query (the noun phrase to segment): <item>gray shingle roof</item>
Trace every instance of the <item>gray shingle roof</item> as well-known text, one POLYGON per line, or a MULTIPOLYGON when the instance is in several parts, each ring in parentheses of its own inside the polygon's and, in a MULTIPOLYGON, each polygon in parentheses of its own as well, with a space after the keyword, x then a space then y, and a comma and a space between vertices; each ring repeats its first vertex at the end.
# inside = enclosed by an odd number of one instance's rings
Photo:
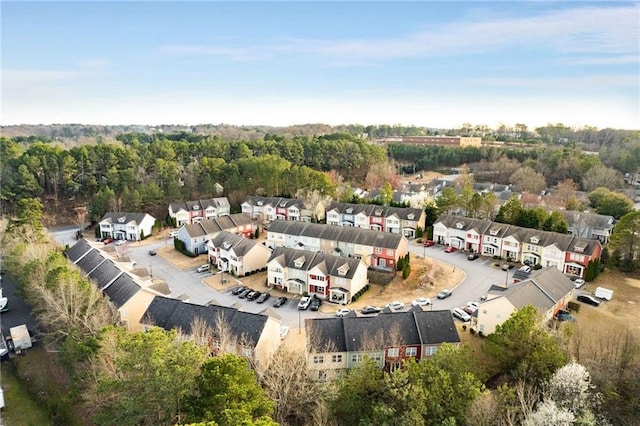
POLYGON ((122 274, 111 284, 106 287, 103 291, 104 293, 115 306, 119 309, 131 299, 137 292, 141 290, 141 287, 135 283, 131 277, 126 274, 122 274))
POLYGON ((434 345, 444 343, 459 343, 460 339, 450 311, 433 311, 411 310, 407 312, 384 313, 365 317, 347 316, 340 318, 316 319, 306 319, 305 324, 308 330, 307 337, 307 342, 311 352, 355 352, 367 350, 381 350, 388 346, 427 345, 434 345))
POLYGON ((232 230, 239 226, 244 225, 251 224, 252 220, 242 213, 238 213, 236 214, 230 215, 209 219, 205 219, 198 223, 190 224, 185 226, 186 231, 191 238, 213 234, 226 230, 232 230))
POLYGON ((385 217, 385 218, 396 215, 403 220, 413 220, 418 221, 423 213, 423 210, 414 208, 393 207, 389 206, 383 206, 372 204, 360 204, 350 203, 332 202, 326 210, 328 212, 334 210, 342 214, 350 214, 354 215, 362 213, 368 216, 385 217), (409 219, 410 214, 414 216, 412 219, 409 219))
POLYGON ((119 276, 123 273, 115 264, 112 260, 107 260, 102 263, 89 274, 89 278, 94 281, 97 285, 98 289, 102 290, 104 288, 119 276))
POLYGON ((79 259, 93 249, 89 243, 84 239, 80 239, 72 246, 69 249, 66 253, 68 259, 75 263, 79 259))
POLYGON ((533 271, 530 278, 515 284, 511 285, 506 288, 492 288, 490 292, 499 294, 504 297, 515 307, 519 309, 527 305, 532 305, 542 312, 546 311, 555 305, 557 301, 573 291, 574 285, 572 281, 555 267, 552 266, 538 271, 533 271))
POLYGON ((247 239, 241 235, 230 233, 231 232, 222 231, 211 240, 212 245, 215 247, 221 247, 228 251, 231 250, 238 256, 243 256, 259 243, 255 240, 247 239))
POLYGON ((247 203, 254 206, 265 206, 269 205, 273 207, 279 207, 288 208, 295 205, 299 209, 304 209, 304 204, 302 200, 289 198, 275 197, 247 196, 242 204, 247 203))
POLYGON ((76 263, 79 268, 87 275, 107 259, 100 254, 99 250, 93 249, 83 257, 76 263))
POLYGON ((128 223, 133 222, 139 225, 145 218, 149 214, 145 213, 138 213, 116 212, 107 212, 103 217, 100 222, 105 221, 112 223, 128 223))
POLYGON ((263 332, 266 323, 269 317, 265 315, 242 312, 233 308, 214 305, 203 306, 163 297, 156 296, 151 303, 143 316, 142 323, 149 325, 154 325, 168 330, 179 329, 186 334, 190 334, 192 325, 195 319, 199 318, 207 324, 215 334, 217 328, 216 323, 221 320, 225 322, 233 335, 238 342, 244 342, 255 346, 263 332))
POLYGON ((358 228, 356 227, 341 227, 304 222, 292 221, 274 220, 269 226, 269 232, 283 233, 288 235, 303 236, 332 241, 344 242, 382 248, 397 249, 404 237, 402 235, 358 228))

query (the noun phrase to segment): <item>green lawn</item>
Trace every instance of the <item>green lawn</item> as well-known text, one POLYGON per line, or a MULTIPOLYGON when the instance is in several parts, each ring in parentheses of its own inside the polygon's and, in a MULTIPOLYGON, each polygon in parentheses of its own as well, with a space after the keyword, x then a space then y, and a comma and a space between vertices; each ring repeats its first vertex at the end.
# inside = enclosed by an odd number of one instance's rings
POLYGON ((18 379, 13 370, 6 362, 2 366, 1 377, 4 393, 5 407, 2 414, 5 426, 35 426, 51 424, 46 407, 37 401, 32 399, 23 383, 18 379))

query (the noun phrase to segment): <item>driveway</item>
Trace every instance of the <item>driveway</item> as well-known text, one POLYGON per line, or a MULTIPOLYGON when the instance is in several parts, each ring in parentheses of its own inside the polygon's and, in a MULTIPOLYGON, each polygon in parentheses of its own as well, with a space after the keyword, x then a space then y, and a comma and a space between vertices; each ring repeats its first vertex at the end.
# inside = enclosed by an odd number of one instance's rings
MULTIPOLYGON (((212 272, 196 273, 196 266, 206 262, 206 256, 200 256, 192 268, 181 270, 158 255, 152 257, 148 251, 172 246, 171 238, 147 240, 142 243, 128 244, 127 253, 130 260, 136 262, 138 268, 147 268, 154 278, 165 281, 171 290, 169 297, 182 299, 192 303, 205 305, 211 302, 224 306, 236 306, 247 312, 258 313, 268 308, 281 317, 282 325, 287 325, 293 329, 304 324, 304 319, 311 318, 326 317, 333 314, 310 311, 299 311, 296 306, 300 296, 291 296, 287 304, 279 308, 272 308, 273 298, 262 305, 241 299, 231 294, 234 280, 238 284, 243 280, 229 277, 232 281, 228 287, 221 291, 217 291, 205 283, 204 279, 212 276, 212 272)), ((494 260, 480 257, 474 261, 467 260, 467 252, 444 253, 444 246, 437 245, 427 248, 410 241, 409 249, 412 253, 427 256, 446 263, 465 272, 466 276, 459 285, 452 288, 453 292, 449 298, 442 300, 434 299, 433 310, 450 310, 456 307, 464 306, 471 301, 479 301, 493 284, 503 285, 511 275, 513 270, 506 272, 493 266, 494 260)), ((51 230, 54 237, 61 243, 75 243, 72 230, 51 230)))

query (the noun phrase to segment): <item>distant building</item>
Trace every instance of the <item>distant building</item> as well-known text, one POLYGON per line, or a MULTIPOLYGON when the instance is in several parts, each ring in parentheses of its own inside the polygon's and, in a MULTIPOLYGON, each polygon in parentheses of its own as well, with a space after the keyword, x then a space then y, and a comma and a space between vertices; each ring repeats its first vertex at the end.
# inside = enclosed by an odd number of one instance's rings
POLYGON ((482 137, 465 137, 457 136, 453 137, 449 136, 413 136, 411 137, 403 136, 400 143, 407 144, 427 145, 438 146, 465 147, 469 146, 480 147, 482 142, 482 137))

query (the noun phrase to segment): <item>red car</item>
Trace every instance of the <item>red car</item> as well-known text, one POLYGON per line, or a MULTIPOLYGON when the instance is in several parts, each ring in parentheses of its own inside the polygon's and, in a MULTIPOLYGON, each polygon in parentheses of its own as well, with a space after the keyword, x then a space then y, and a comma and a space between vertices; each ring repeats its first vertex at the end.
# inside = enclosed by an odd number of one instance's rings
POLYGON ((457 248, 453 246, 450 246, 448 247, 444 250, 446 254, 447 253, 452 253, 456 251, 457 249, 457 248))
POLYGON ((104 245, 105 245, 109 244, 115 241, 115 239, 111 238, 107 238, 103 241, 104 245))
POLYGON ((435 245, 435 241, 431 240, 425 240, 424 242, 424 246, 427 247, 433 246, 435 245))

